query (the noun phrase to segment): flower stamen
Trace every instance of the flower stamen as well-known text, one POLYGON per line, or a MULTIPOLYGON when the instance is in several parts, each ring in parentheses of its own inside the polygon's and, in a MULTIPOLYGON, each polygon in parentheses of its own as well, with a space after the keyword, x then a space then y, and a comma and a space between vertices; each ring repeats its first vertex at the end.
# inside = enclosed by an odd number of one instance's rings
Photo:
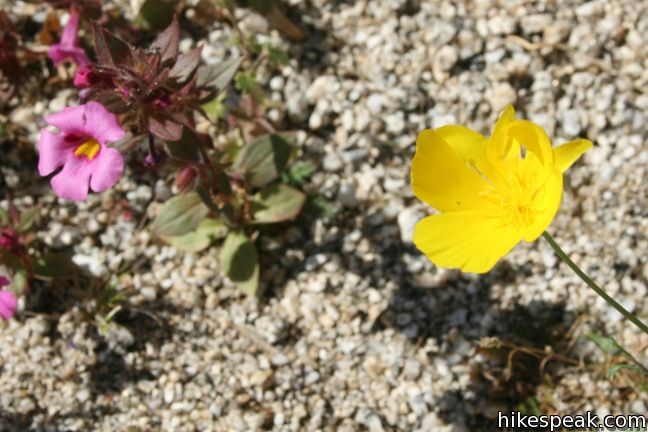
POLYGON ((93 138, 91 138, 78 146, 74 152, 74 156, 80 157, 85 156, 88 160, 92 161, 96 156, 100 152, 101 146, 98 141, 93 138))

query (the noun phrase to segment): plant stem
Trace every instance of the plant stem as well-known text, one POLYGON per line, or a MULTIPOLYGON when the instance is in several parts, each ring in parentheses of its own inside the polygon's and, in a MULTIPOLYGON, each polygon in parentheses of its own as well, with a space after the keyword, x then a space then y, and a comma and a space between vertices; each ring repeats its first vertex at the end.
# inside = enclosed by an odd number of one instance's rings
POLYGON ((574 263, 560 247, 546 230, 543 234, 543 236, 561 259, 565 263, 591 288, 610 305, 639 328, 645 333, 648 334, 648 326, 627 310, 611 297, 574 263))

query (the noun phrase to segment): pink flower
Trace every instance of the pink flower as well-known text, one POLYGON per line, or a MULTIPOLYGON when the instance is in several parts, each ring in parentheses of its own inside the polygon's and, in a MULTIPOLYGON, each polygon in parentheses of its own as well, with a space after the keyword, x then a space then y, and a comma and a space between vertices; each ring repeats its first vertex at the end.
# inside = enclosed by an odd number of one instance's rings
POLYGON ((62 198, 78 201, 86 200, 89 186, 94 192, 102 192, 113 186, 123 174, 124 162, 122 155, 114 148, 107 147, 107 143, 117 141, 124 137, 125 132, 118 123, 117 117, 98 102, 91 101, 86 104, 67 108, 57 113, 45 117, 45 121, 59 129, 58 135, 46 129, 41 130, 38 147, 39 151, 39 160, 38 169, 41 176, 48 176, 63 166, 61 171, 52 178, 51 185, 56 194, 62 198))
POLYGON ((48 51, 48 55, 53 61, 56 66, 66 59, 70 58, 78 65, 82 65, 90 63, 90 62, 84 50, 79 45, 78 31, 80 14, 78 8, 71 8, 68 21, 64 29, 59 43, 51 45, 48 51))
MULTIPOLYGON (((0 290, 0 317, 6 320, 11 319, 15 315, 17 308, 17 300, 15 296, 12 292, 5 290, 0 290)), ((8 286, 10 282, 5 276, 0 276, 0 287, 8 286)))

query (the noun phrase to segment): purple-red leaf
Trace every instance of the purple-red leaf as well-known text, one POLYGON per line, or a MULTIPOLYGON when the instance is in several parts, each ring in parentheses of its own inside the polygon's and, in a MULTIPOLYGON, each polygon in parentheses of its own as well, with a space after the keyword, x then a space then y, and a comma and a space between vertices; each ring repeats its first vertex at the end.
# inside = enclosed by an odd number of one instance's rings
POLYGON ((101 103, 103 105, 111 112, 117 114, 123 114, 129 111, 130 108, 121 95, 116 92, 112 90, 104 90, 96 93, 91 96, 91 99, 101 103))
POLYGON ((112 33, 100 27, 94 21, 93 25, 95 48, 99 64, 104 66, 133 65, 133 58, 130 46, 124 41, 112 33))
POLYGON ((149 131, 156 136, 164 140, 174 141, 178 141, 181 139, 182 135, 183 126, 167 116, 159 115, 152 115, 148 117, 149 125, 149 131))
POLYGON ((179 50, 179 24, 176 16, 174 15, 172 22, 166 29, 157 36, 151 47, 153 49, 159 51, 163 63, 177 58, 179 50))
POLYGON ((181 54, 172 68, 170 72, 170 77, 174 79, 180 84, 184 83, 191 78, 200 63, 201 57, 202 45, 184 54, 181 54))

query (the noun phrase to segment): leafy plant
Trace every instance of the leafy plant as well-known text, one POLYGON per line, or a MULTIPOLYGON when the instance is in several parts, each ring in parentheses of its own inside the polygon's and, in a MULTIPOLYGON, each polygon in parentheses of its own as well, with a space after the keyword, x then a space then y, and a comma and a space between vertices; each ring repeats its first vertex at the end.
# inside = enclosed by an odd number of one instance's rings
POLYGON ((33 275, 34 262, 27 250, 27 246, 36 238, 32 232, 38 223, 39 215, 39 209, 35 207, 20 212, 14 205, 10 195, 8 201, 9 205, 7 210, 0 208, 0 264, 9 274, 3 274, 11 280, 11 287, 14 294, 21 295, 29 290, 29 281, 33 275))
MULTIPOLYGON (((160 33, 148 49, 135 48, 106 29, 94 25, 94 38, 97 62, 80 68, 75 81, 85 88, 86 98, 100 103, 119 116, 120 124, 131 133, 121 146, 127 150, 144 144, 148 153, 144 163, 150 167, 169 166, 177 169, 175 185, 182 194, 171 199, 161 207, 152 225, 153 232, 164 241, 183 250, 195 252, 206 249, 215 241, 225 238, 220 256, 224 272, 244 291, 251 294, 257 292, 259 271, 258 254, 253 243, 260 225, 284 222, 296 218, 304 205, 305 195, 293 186, 281 183, 282 176, 293 156, 294 150, 291 135, 277 133, 264 117, 263 92, 251 71, 237 73, 243 59, 233 57, 213 66, 201 65, 200 46, 182 55, 179 51, 179 22, 174 16, 169 27, 160 33), (196 131, 197 115, 213 123, 228 118, 228 123, 240 132, 241 141, 227 148, 217 148, 209 135, 196 131), (227 104, 225 96, 229 82, 236 76, 237 88, 247 94, 235 105, 227 104)), ((305 176, 295 171, 292 175, 305 176)))
POLYGON ((626 350, 613 338, 600 335, 594 332, 588 332, 585 336, 599 347, 604 352, 610 356, 606 367, 607 371, 607 375, 611 380, 620 379, 628 385, 639 391, 648 392, 648 368, 640 362, 630 353, 626 350), (632 377, 639 376, 639 380, 632 377))
MULTIPOLYGON (((163 21, 171 21, 147 48, 133 46, 120 36, 93 22, 92 29, 96 62, 91 62, 86 55, 79 55, 74 85, 82 89, 81 97, 85 107, 100 105, 108 110, 103 118, 114 120, 120 137, 116 145, 119 153, 141 150, 145 155, 143 165, 150 169, 175 169, 175 188, 180 193, 161 206, 151 226, 152 231, 163 241, 185 251, 200 252, 218 241, 223 240, 220 258, 224 273, 247 294, 257 293, 259 283, 259 257, 255 244, 263 225, 280 223, 295 219, 303 208, 307 196, 295 187, 312 174, 313 166, 288 169, 295 153, 292 135, 278 132, 264 116, 269 103, 257 78, 257 68, 264 63, 275 65, 284 60, 280 50, 259 43, 258 50, 245 49, 245 56, 228 58, 215 65, 202 64, 202 45, 181 54, 179 21, 173 13, 177 5, 171 0, 161 9, 156 9, 157 2, 145 2, 139 15, 154 29, 163 21), (227 145, 216 145, 212 137, 200 123, 216 128, 230 139, 227 145), (233 88, 242 93, 234 95, 233 88)), ((95 122, 93 135, 79 137, 67 131, 55 137, 43 132, 44 137, 81 141, 73 155, 86 155, 88 164, 104 147, 95 138, 101 127, 95 122)), ((68 41, 66 48, 78 53, 81 47, 68 41)), ((105 170, 121 171, 105 163, 105 170)), ((66 26, 68 33, 78 29, 66 26)), ((117 177, 110 177, 113 185, 117 177)))

